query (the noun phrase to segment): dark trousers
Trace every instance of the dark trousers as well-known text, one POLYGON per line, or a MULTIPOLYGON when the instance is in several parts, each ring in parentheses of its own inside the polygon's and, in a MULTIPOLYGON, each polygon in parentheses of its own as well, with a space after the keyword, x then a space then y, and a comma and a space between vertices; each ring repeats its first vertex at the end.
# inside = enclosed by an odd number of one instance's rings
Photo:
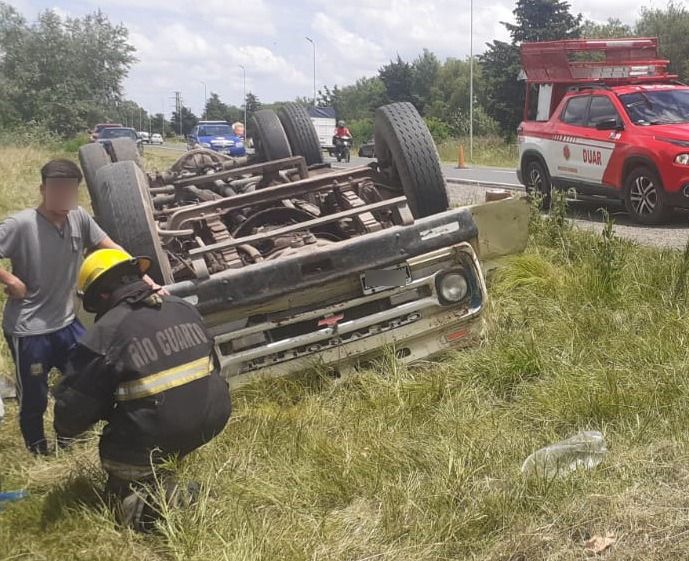
POLYGON ((53 367, 64 373, 70 351, 86 330, 76 319, 73 323, 57 331, 48 334, 19 337, 5 333, 5 337, 15 364, 17 395, 20 406, 19 422, 22 435, 28 449, 35 453, 47 453, 47 443, 44 431, 43 416, 47 408, 48 394, 48 374, 53 367))

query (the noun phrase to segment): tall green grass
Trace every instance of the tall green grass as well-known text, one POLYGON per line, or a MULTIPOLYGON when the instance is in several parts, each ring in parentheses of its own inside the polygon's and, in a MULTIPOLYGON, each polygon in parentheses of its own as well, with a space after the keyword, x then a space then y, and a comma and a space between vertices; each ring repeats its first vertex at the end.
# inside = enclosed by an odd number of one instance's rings
POLYGON ((205 490, 196 508, 166 513, 157 535, 143 537, 118 529, 97 495, 103 482, 96 455, 97 434, 90 435, 82 445, 47 460, 30 458, 20 445, 14 407, 0 430, 0 487, 29 487, 33 497, 0 512, 0 559, 159 560, 415 560, 458 559, 516 561, 583 559, 586 539, 612 531, 618 540, 609 559, 656 561, 686 558, 687 545, 689 407, 687 282, 689 257, 678 252, 640 247, 616 237, 612 221, 603 235, 573 229, 567 219, 564 199, 556 196, 549 217, 533 212, 528 251, 514 258, 492 278, 483 341, 478 347, 412 367, 402 366, 389 353, 370 369, 338 382, 315 370, 286 379, 259 382, 234 393, 235 416, 221 436, 180 464, 179 477, 199 480, 205 490), (600 467, 555 480, 524 479, 519 466, 533 450, 584 429, 602 430, 610 451, 600 467))
POLYGON ((505 167, 516 167, 518 160, 518 148, 516 143, 500 137, 487 136, 474 138, 474 156, 472 162, 469 137, 446 140, 437 145, 441 161, 458 163, 459 146, 464 146, 465 161, 467 165, 505 167))

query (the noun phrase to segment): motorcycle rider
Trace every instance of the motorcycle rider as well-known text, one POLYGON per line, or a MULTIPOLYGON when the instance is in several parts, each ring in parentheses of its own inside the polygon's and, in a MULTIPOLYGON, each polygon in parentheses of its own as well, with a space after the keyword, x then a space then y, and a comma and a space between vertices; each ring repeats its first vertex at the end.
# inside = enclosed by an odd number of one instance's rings
POLYGON ((337 126, 334 133, 334 139, 351 139, 352 137, 351 133, 347 127, 344 120, 340 120, 337 122, 337 126))
POLYGON ((338 162, 340 157, 342 157, 346 145, 346 141, 351 141, 353 137, 351 133, 347 127, 344 120, 339 120, 333 136, 333 144, 335 147, 335 153, 338 157, 338 162))

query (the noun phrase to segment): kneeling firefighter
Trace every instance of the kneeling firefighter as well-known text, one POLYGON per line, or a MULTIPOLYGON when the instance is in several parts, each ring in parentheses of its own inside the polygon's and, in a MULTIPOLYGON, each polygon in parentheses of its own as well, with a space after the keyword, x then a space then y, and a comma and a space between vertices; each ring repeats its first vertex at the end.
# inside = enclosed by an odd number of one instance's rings
POLYGON ((79 273, 78 286, 85 310, 96 314, 95 325, 81 339, 70 357, 65 375, 56 389, 54 424, 59 438, 64 442, 81 434, 99 420, 106 420, 99 447, 102 466, 109 476, 106 491, 109 498, 114 501, 121 522, 140 530, 151 529, 156 513, 146 492, 153 483, 159 490, 161 480, 170 505, 180 503, 180 496, 189 496, 178 488, 173 476, 159 467, 173 458, 181 458, 208 442, 223 430, 230 416, 231 408, 228 385, 214 365, 211 339, 197 310, 184 300, 171 296, 161 296, 141 279, 150 265, 150 259, 143 257, 134 258, 122 250, 105 249, 94 252, 86 258, 79 273))

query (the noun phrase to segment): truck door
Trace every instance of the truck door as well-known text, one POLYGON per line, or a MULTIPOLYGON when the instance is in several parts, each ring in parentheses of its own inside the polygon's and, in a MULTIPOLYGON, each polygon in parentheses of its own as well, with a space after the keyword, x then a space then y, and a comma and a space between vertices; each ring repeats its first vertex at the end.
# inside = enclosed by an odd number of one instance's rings
POLYGON ((584 132, 585 144, 582 148, 582 160, 581 173, 583 180, 588 183, 602 186, 604 174, 610 162, 613 152, 618 144, 623 141, 623 134, 619 128, 615 128, 604 130, 598 130, 597 125, 602 122, 609 122, 614 119, 618 127, 622 126, 622 120, 609 97, 605 95, 592 95, 590 104, 586 130, 584 132))
POLYGON ((566 180, 582 181, 583 161, 582 143, 587 129, 588 108, 591 97, 589 93, 570 98, 558 118, 559 122, 556 127, 556 132, 551 143, 551 152, 547 160, 554 163, 554 169, 550 170, 553 177, 564 179, 564 186, 573 186, 574 182, 568 185, 566 180))

